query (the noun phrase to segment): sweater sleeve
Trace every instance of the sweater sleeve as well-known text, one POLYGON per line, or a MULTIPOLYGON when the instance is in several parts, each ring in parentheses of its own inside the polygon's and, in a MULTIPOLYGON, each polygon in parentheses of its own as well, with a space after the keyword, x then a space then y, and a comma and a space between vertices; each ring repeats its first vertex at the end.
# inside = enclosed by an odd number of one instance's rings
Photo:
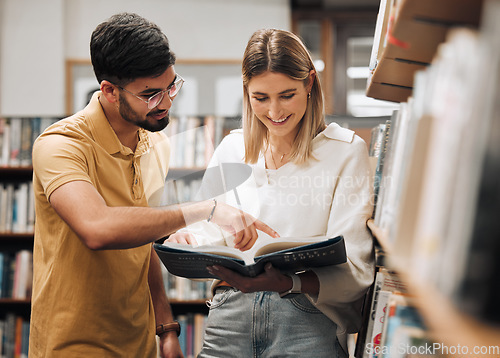
POLYGON ((336 185, 328 223, 327 235, 331 237, 343 235, 345 241, 347 256, 347 262, 340 265, 313 269, 320 281, 320 288, 318 296, 313 299, 318 307, 323 305, 341 307, 362 299, 368 287, 372 284, 374 276, 374 253, 372 237, 367 228, 366 223, 371 216, 373 211, 372 194, 372 181, 366 144, 358 136, 351 144, 352 149, 346 159, 336 185))

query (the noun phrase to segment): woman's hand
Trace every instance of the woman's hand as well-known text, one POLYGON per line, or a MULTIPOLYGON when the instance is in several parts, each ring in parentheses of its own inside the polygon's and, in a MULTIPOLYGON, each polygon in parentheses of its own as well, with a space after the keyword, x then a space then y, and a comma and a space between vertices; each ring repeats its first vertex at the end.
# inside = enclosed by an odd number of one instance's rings
POLYGON ((273 267, 271 263, 265 265, 265 271, 261 274, 255 277, 246 277, 236 272, 221 266, 215 265, 207 268, 210 273, 228 283, 233 287, 244 293, 248 293, 262 291, 268 291, 283 292, 290 289, 292 286, 292 282, 291 278, 281 273, 280 271, 273 267))
MULTIPOLYGON (((271 263, 267 263, 265 267, 265 271, 261 274, 255 277, 247 277, 224 267, 217 265, 206 267, 211 274, 228 283, 233 287, 244 293, 263 291, 285 292, 292 288, 293 282, 290 277, 281 273, 280 271, 273 267, 271 263)), ((318 277, 312 270, 302 272, 298 275, 301 281, 301 292, 314 296, 318 295, 320 286, 318 277)))

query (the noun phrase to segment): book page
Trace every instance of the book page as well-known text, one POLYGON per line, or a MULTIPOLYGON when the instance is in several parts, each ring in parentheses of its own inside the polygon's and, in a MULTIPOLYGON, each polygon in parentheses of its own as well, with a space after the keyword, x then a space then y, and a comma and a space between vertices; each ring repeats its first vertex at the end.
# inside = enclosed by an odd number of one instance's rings
POLYGON ((194 246, 186 244, 173 243, 169 242, 166 242, 162 245, 167 247, 188 252, 195 252, 206 253, 223 256, 239 259, 244 261, 247 265, 253 263, 253 255, 248 252, 243 252, 237 249, 230 247, 222 245, 206 245, 194 246))

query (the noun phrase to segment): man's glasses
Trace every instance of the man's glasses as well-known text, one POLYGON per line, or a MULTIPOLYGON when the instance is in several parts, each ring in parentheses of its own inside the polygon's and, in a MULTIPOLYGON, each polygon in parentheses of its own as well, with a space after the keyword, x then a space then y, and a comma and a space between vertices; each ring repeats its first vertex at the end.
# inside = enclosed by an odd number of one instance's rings
POLYGON ((146 100, 140 96, 135 94, 120 86, 115 85, 120 89, 134 96, 147 104, 148 109, 153 109, 159 105, 162 101, 166 92, 171 99, 177 95, 179 91, 182 87, 185 80, 179 75, 177 73, 173 84, 166 89, 158 92, 154 94, 146 100))

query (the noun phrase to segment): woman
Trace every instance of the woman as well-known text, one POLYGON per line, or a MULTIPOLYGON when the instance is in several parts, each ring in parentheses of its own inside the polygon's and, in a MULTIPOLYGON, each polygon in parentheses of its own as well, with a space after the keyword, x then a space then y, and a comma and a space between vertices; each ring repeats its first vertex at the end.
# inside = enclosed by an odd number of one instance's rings
MULTIPOLYGON (((234 131, 224 138, 215 153, 210 166, 217 166, 223 163, 246 163, 253 169, 250 178, 242 178, 243 184, 219 198, 252 214, 276 230, 281 237, 344 236, 349 261, 345 264, 312 269, 295 275, 286 275, 271 267, 266 267, 266 272, 254 278, 243 277, 233 271, 214 265, 209 270, 222 281, 215 281, 203 347, 200 357, 326 357, 347 356, 347 333, 357 332, 361 324, 360 308, 366 290, 372 282, 374 271, 372 240, 365 223, 372 213, 368 156, 365 143, 351 131, 333 123, 326 127, 324 118, 321 86, 311 56, 298 37, 287 31, 268 29, 255 32, 249 41, 245 51, 242 68, 244 95, 243 103, 244 109, 242 130, 234 131)), ((176 233, 169 241, 194 243, 207 241, 234 245, 216 226, 206 223, 189 229, 190 233, 176 233)), ((206 178, 203 185, 206 196, 211 191, 210 180, 206 178)), ((251 245, 236 245, 240 250, 247 250, 251 245)), ((273 240, 261 234, 257 240, 273 240)))

